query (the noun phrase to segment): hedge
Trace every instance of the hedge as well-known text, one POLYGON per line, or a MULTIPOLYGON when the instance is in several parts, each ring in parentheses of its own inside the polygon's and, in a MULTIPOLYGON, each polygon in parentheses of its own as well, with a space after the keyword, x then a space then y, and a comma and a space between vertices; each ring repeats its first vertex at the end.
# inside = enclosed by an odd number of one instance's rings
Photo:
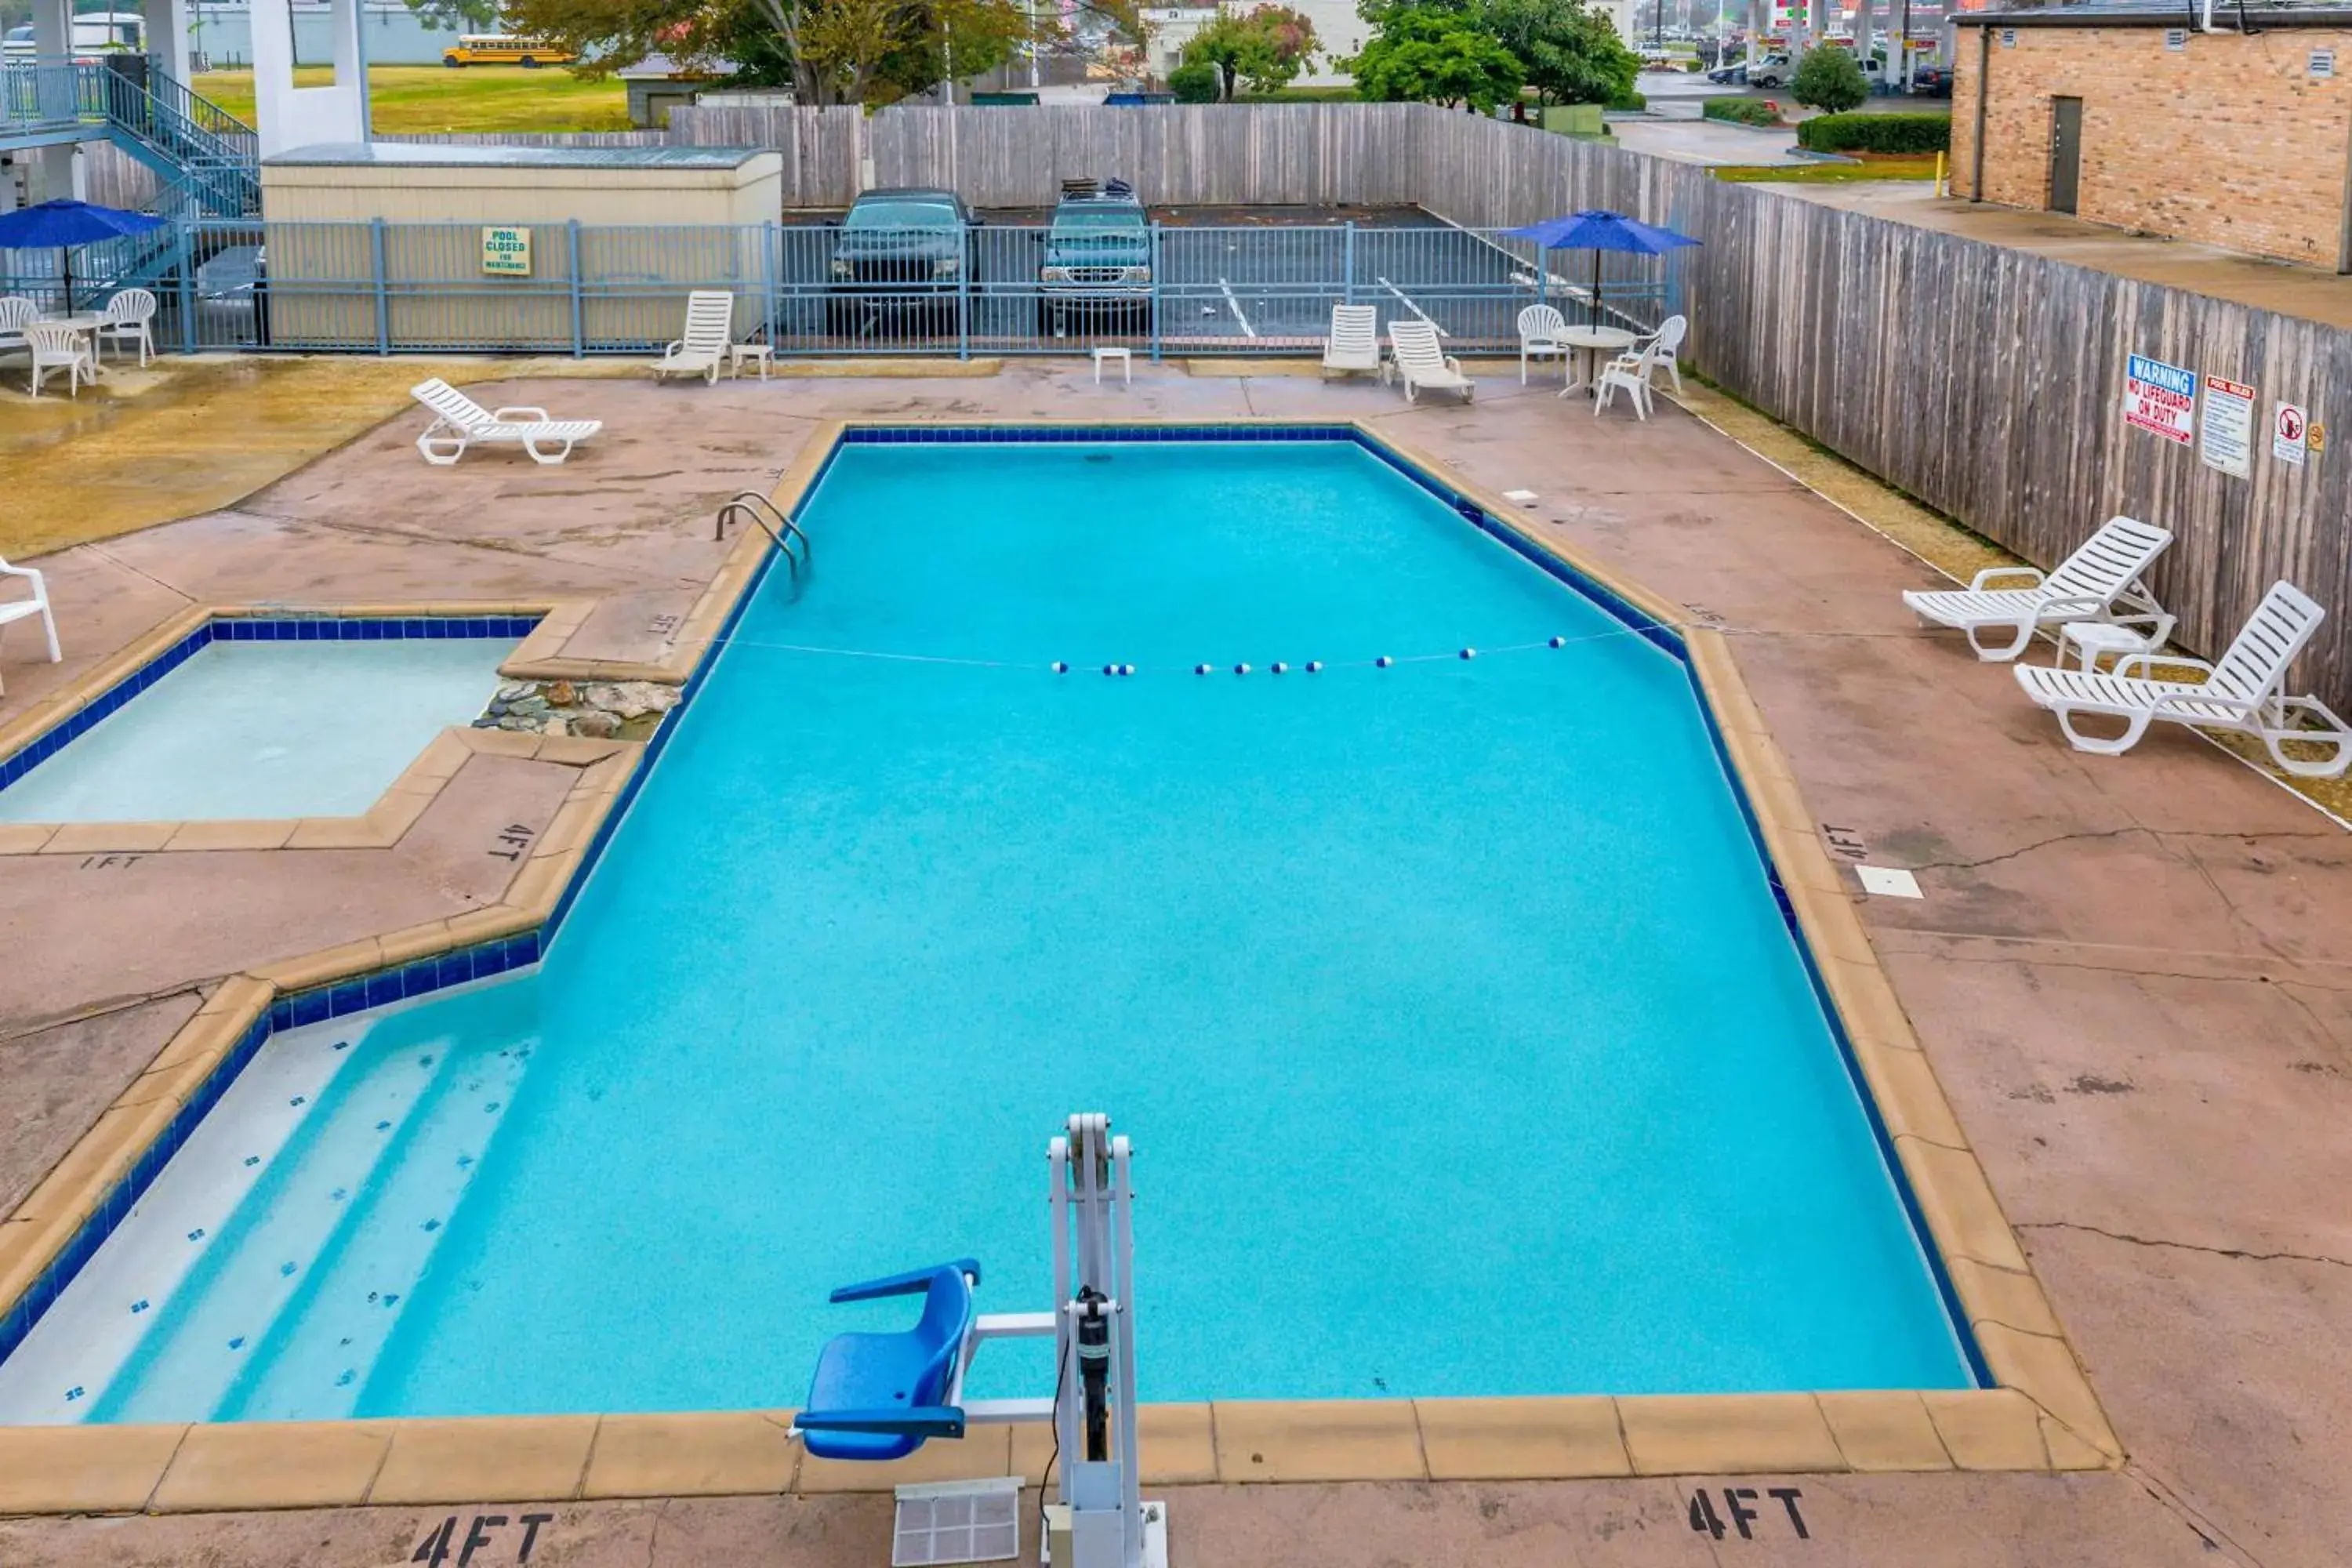
POLYGON ((1721 97, 1707 99, 1703 105, 1703 115, 1708 119, 1767 127, 1779 126, 1780 119, 1777 104, 1769 100, 1736 97, 1721 97))
POLYGON ((1863 152, 1867 153, 1920 154, 1949 151, 1951 117, 1934 113, 1847 113, 1819 116, 1804 121, 1798 127, 1798 144, 1810 151, 1824 153, 1863 152))
POLYGON ((1647 107, 1646 96, 1638 91, 1629 89, 1622 95, 1610 99, 1604 106, 1607 110, 1623 112, 1636 112, 1645 110, 1647 107))

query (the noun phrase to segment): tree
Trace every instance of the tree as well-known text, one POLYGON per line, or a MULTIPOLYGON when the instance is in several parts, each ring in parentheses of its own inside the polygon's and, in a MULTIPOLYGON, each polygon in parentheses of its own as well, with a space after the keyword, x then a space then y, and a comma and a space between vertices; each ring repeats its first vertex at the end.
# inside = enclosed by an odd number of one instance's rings
MULTIPOLYGON (((887 103, 940 84, 951 70, 958 79, 999 66, 1025 39, 1047 48, 1071 47, 1073 35, 1065 19, 1076 16, 1133 41, 1143 35, 1133 0, 1081 0, 1059 14, 1035 0, 508 0, 501 12, 509 28, 563 47, 579 56, 578 75, 604 77, 657 53, 688 67, 731 62, 737 82, 756 85, 790 84, 803 103, 887 103)), ((454 19, 482 0, 407 0, 421 14, 454 19)))
POLYGON ((1479 0, 1469 13, 1525 65, 1527 83, 1537 90, 1539 104, 1610 103, 1621 101, 1633 92, 1640 68, 1640 58, 1624 45, 1609 17, 1577 0, 1479 0))
POLYGON ((1271 93, 1293 81, 1307 65, 1319 44, 1310 19, 1287 5, 1264 5, 1246 14, 1224 12, 1188 41, 1182 55, 1185 65, 1206 64, 1218 72, 1220 100, 1232 100, 1237 78, 1254 92, 1271 93))
POLYGON ((1368 5, 1359 11, 1377 27, 1360 53, 1344 63, 1354 77, 1360 99, 1380 101, 1427 101, 1447 106, 1465 105, 1484 113, 1518 95, 1528 78, 1524 63, 1466 12, 1431 5, 1374 7, 1368 5))
POLYGON ((1168 74, 1168 86, 1177 101, 1183 103, 1210 103, 1217 101, 1221 89, 1221 74, 1214 66, 1204 61, 1181 63, 1168 74))
POLYGON ((1833 112, 1842 112, 1857 108, 1868 98, 1868 85, 1859 64, 1849 50, 1835 47, 1816 47, 1808 51, 1800 63, 1791 82, 1791 95, 1799 103, 1833 112))

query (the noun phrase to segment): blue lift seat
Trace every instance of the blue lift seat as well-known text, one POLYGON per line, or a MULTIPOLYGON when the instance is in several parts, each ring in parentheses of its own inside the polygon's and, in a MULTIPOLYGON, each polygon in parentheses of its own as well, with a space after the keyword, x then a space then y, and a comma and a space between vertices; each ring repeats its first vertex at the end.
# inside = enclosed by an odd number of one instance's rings
POLYGON ((912 1330, 897 1332, 849 1332, 832 1338, 821 1353, 806 1402, 793 1423, 811 1455, 839 1460, 886 1460, 906 1457, 932 1436, 962 1437, 965 1414, 958 1405, 962 1357, 977 1315, 971 1289, 981 1280, 981 1264, 970 1258, 835 1289, 828 1300, 836 1303, 919 1293, 925 1297, 922 1314, 912 1330))

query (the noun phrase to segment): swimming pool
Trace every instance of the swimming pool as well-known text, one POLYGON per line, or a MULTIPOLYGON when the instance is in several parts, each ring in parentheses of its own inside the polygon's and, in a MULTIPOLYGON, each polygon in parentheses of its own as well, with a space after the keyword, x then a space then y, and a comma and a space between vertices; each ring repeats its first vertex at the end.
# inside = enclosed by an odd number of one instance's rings
POLYGON ((442 728, 471 721, 498 688, 498 668, 533 623, 524 616, 422 617, 399 621, 315 616, 240 616, 208 620, 49 736, 0 764, 0 823, 78 823, 350 816, 364 814, 442 728))
MULTIPOLYGON (((985 1261, 984 1310, 1032 1310, 1048 1295, 1037 1153, 1068 1110, 1106 1108, 1137 1143, 1140 1388, 1148 1399, 1972 1386, 1969 1360, 1677 658, 1350 441, 1251 443, 848 445, 806 504, 814 570, 764 580, 537 971, 276 1035, 0 1373, 0 1420, 234 1419, 791 1405, 827 1334, 904 1314, 823 1305, 831 1285, 968 1252, 985 1261)), ((1036 1394, 1047 1363, 998 1349, 980 1363, 974 1394, 1036 1394)))

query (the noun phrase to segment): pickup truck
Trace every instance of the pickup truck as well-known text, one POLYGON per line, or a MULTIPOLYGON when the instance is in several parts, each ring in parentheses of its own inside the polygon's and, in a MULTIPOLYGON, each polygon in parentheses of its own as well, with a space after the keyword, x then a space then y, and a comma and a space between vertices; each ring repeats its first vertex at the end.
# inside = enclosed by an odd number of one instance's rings
POLYGON ((954 193, 937 189, 893 188, 868 191, 860 195, 839 224, 830 260, 828 315, 833 331, 854 335, 891 316, 920 316, 941 320, 952 330, 972 260, 971 232, 978 221, 954 193))
POLYGON ((1041 331, 1050 336, 1067 331, 1074 321, 1099 323, 1125 316, 1148 323, 1152 305, 1153 238, 1145 208, 1129 189, 1115 183, 1100 192, 1066 194, 1056 206, 1045 235, 1038 276, 1041 331))

